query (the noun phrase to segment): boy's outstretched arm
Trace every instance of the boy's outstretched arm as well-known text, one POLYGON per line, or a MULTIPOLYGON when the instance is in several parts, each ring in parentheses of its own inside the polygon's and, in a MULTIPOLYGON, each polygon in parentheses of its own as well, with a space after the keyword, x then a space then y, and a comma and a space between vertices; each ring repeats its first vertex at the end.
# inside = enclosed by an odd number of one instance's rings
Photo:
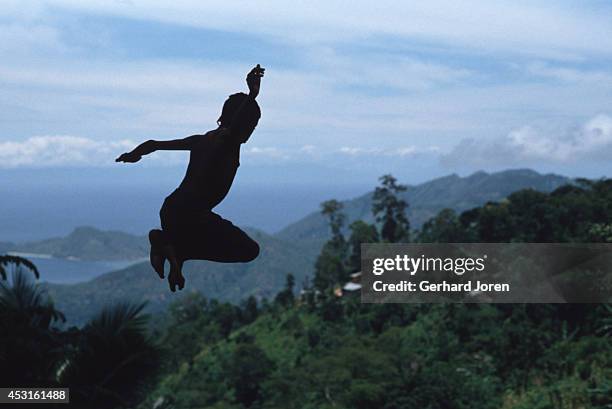
POLYGON ((185 138, 165 141, 149 140, 144 142, 129 152, 124 153, 115 160, 117 162, 123 162, 134 163, 139 161, 143 156, 159 150, 192 150, 197 144, 201 144, 203 137, 209 136, 213 130, 205 135, 193 135, 185 138))

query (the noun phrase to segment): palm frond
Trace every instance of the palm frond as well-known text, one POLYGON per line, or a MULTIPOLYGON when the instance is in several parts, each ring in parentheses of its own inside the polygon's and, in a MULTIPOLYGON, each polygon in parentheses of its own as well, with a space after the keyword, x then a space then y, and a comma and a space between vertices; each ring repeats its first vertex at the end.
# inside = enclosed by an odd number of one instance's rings
POLYGON ((29 319, 32 323, 42 327, 47 327, 53 321, 65 321, 65 317, 60 311, 56 310, 53 303, 44 290, 20 269, 16 269, 13 273, 12 278, 10 283, 0 282, 0 309, 6 312, 11 312, 23 315, 29 319))
POLYGON ((96 333, 100 335, 112 336, 116 336, 127 331, 142 334, 146 333, 146 326, 148 319, 148 315, 141 314, 147 303, 144 302, 139 304, 121 303, 104 308, 99 314, 91 319, 84 329, 88 331, 96 333))
POLYGON ((158 360, 158 348, 148 335, 147 321, 149 317, 142 313, 146 303, 137 304, 121 303, 104 308, 82 328, 80 341, 74 352, 63 365, 59 380, 70 386, 82 400, 97 399, 120 404, 117 396, 129 396, 134 393, 135 385, 142 383, 144 375, 151 373, 158 360))
POLYGON ((7 275, 6 271, 5 266, 12 264, 18 267, 23 266, 32 271, 37 279, 39 279, 40 275, 38 270, 34 263, 27 259, 23 257, 11 255, 0 255, 0 276, 3 280, 7 280, 7 275))

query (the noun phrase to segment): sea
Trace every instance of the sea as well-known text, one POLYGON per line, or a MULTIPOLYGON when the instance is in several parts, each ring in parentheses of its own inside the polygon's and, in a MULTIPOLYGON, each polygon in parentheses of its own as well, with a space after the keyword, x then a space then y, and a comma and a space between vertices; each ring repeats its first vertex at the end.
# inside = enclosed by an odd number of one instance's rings
MULTIPOLYGON (((114 271, 128 267, 133 264, 145 261, 147 259, 135 260, 113 261, 88 261, 75 259, 57 258, 43 254, 19 253, 9 253, 11 254, 23 256, 35 264, 40 273, 40 281, 57 284, 73 284, 88 281, 108 272, 114 271)), ((12 270, 9 267, 9 276, 12 270)))

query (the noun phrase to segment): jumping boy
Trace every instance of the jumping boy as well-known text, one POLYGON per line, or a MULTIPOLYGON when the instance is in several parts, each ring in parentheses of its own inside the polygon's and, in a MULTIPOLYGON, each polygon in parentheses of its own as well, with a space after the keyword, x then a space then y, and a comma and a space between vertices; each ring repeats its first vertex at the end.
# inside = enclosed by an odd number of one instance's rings
POLYGON ((265 69, 258 65, 247 74, 246 80, 250 94, 239 93, 231 95, 224 103, 221 115, 217 122, 218 128, 203 135, 195 135, 180 139, 165 141, 148 140, 130 152, 120 155, 115 162, 138 162, 142 156, 158 150, 190 150, 189 164, 183 180, 178 188, 166 198, 160 211, 162 230, 154 229, 149 232, 151 266, 164 279, 164 264, 167 259, 171 265, 168 279, 170 290, 183 289, 185 280, 182 274, 182 266, 185 261, 195 259, 222 262, 250 262, 259 255, 259 245, 244 232, 212 211, 226 196, 232 184, 239 165, 240 145, 248 140, 255 128, 261 115, 260 109, 256 101, 265 69))

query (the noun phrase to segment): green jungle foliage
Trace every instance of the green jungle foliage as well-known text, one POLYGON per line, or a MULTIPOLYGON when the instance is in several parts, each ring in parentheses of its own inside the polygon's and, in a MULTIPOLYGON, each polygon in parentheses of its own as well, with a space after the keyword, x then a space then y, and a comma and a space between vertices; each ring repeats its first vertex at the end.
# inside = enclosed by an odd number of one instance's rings
MULTIPOLYGON (((240 306, 223 305, 194 294, 171 307, 168 326, 161 333, 166 356, 157 383, 139 408, 397 408, 612 408, 612 343, 610 337, 612 306, 601 304, 457 304, 381 305, 361 304, 357 296, 334 297, 332 290, 358 268, 360 242, 392 241, 384 238, 398 233, 407 223, 388 214, 402 214, 408 204, 390 197, 403 189, 380 191, 372 206, 377 225, 353 221, 348 239, 342 235, 344 219, 341 202, 329 201, 322 204, 322 214, 328 219, 331 235, 317 259, 313 284, 306 283, 299 296, 294 296, 294 279, 289 275, 285 289, 272 301, 249 299, 240 306)), ((612 180, 605 180, 561 187, 549 194, 528 190, 519 191, 500 203, 493 203, 458 214, 445 209, 411 236, 414 240, 431 242, 462 241, 547 241, 606 242, 612 221, 612 180)), ((383 188, 395 181, 383 176, 383 188)))

